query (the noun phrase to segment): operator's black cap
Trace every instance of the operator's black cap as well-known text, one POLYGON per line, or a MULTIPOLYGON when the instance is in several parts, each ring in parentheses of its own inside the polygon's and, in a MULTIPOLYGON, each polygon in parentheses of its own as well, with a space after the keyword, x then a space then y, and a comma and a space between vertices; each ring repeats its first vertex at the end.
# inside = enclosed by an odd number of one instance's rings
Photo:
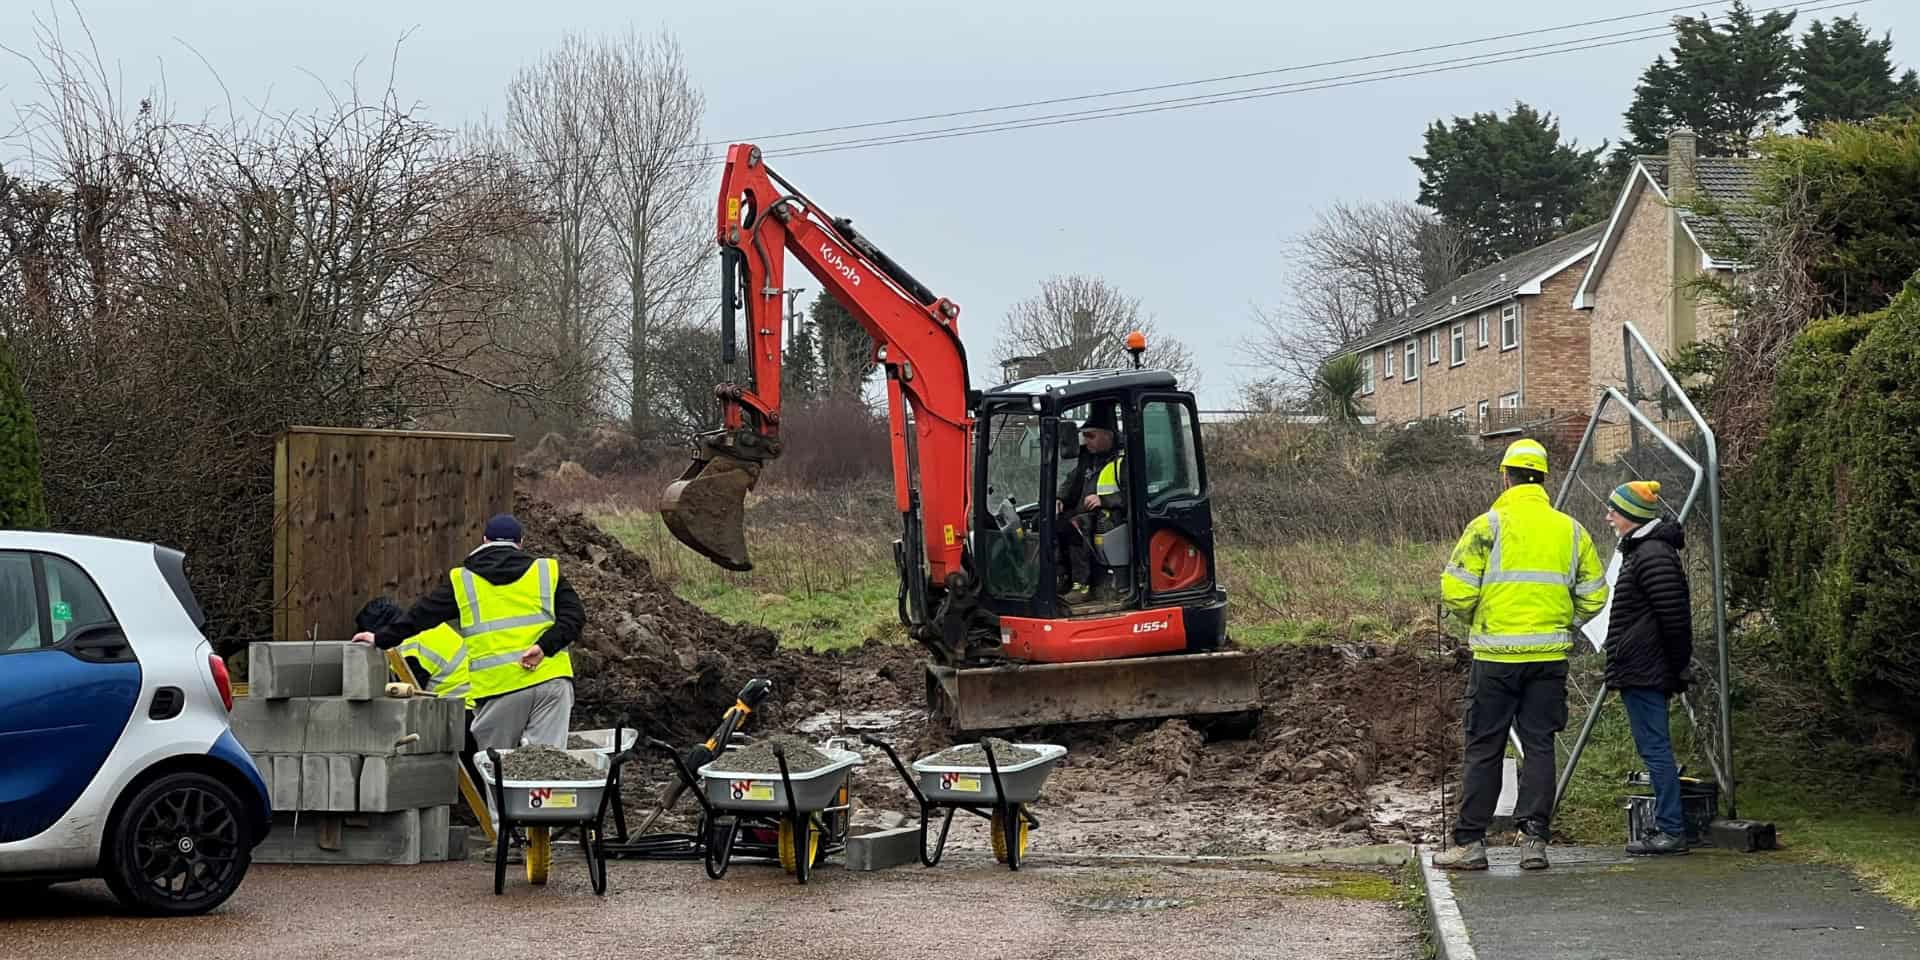
POLYGON ((506 514, 499 514, 490 519, 485 526, 484 539, 488 542, 505 542, 518 543, 522 541, 524 535, 522 526, 513 516, 506 514))
POLYGON ((1115 412, 1111 403, 1098 403, 1093 405, 1086 420, 1081 425, 1081 430, 1092 429, 1101 429, 1113 433, 1117 433, 1115 412))

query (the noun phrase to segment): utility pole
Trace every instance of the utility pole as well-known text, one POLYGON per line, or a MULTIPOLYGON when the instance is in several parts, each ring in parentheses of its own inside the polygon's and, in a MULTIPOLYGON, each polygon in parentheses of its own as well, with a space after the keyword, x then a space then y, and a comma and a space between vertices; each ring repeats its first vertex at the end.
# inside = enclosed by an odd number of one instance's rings
POLYGON ((798 294, 804 292, 804 288, 782 289, 781 293, 786 295, 788 300, 787 323, 787 343, 790 344, 792 339, 797 333, 800 314, 797 305, 798 294))

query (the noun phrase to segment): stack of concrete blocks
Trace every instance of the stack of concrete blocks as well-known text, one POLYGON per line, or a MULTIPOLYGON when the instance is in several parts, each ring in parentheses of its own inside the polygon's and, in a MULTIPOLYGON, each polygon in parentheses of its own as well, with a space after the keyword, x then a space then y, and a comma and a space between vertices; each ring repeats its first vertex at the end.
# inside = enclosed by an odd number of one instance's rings
POLYGON ((272 832, 253 853, 255 863, 305 863, 414 864, 466 858, 466 830, 451 822, 451 805, 460 801, 457 757, 465 742, 462 702, 429 697, 391 698, 384 695, 389 676, 385 652, 364 644, 298 641, 250 645, 248 698, 236 701, 231 717, 233 733, 249 751, 266 782, 274 811, 272 832))

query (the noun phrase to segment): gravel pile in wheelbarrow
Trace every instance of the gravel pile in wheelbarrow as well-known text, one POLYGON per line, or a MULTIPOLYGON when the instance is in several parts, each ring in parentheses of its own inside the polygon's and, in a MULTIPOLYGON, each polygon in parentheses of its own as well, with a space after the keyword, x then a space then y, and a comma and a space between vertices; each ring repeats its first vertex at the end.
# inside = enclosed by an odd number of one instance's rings
MULTIPOLYGON (((987 754, 977 742, 952 747, 929 758, 926 762, 939 765, 964 766, 987 766, 987 754)), ((1011 766, 1040 756, 1038 751, 1016 746, 1005 740, 990 737, 985 740, 992 747, 994 760, 1000 766, 1011 766)))
POLYGON ((773 752, 774 743, 778 743, 784 747, 789 774, 800 774, 825 766, 832 761, 802 737, 782 735, 763 739, 724 756, 715 763, 729 772, 758 773, 778 773, 779 766, 773 752))
POLYGON ((589 739, 579 735, 570 735, 567 744, 567 749, 597 749, 600 745, 589 739))
POLYGON ((598 780, 604 777, 595 767, 557 748, 541 746, 521 747, 501 757, 501 763, 506 780, 547 780, 570 781, 598 780))

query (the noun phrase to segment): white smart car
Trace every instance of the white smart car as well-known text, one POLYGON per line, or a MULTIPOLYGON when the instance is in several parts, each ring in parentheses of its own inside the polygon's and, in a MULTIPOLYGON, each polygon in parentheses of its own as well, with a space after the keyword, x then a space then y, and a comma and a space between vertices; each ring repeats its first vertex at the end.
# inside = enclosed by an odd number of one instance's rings
POLYGON ((222 904, 237 888, 270 824, 269 800, 260 773, 228 728, 232 694, 227 671, 202 633, 205 618, 188 585, 181 552, 147 543, 59 534, 0 531, 0 883, 41 883, 100 876, 126 906, 145 913, 180 915, 201 913, 222 904))

